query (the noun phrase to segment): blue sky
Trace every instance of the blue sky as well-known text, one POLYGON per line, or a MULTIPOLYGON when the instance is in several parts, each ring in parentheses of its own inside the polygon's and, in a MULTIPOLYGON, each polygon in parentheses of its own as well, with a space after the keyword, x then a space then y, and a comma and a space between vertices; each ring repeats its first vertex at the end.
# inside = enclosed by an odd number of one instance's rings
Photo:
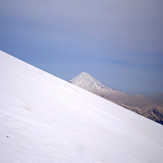
POLYGON ((69 80, 83 71, 88 73, 103 83, 115 89, 128 93, 135 93, 139 94, 157 92, 163 92, 163 1, 161 0, 103 0, 60 0, 28 0, 24 1, 20 0, 12 0, 8 1, 0 0, 0 50, 4 51, 22 60, 65 80, 69 80))

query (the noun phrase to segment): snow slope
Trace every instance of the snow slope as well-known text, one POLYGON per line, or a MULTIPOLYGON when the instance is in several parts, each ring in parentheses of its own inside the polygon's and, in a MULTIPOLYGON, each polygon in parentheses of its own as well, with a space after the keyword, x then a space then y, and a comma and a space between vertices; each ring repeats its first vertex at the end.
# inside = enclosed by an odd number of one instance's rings
POLYGON ((3 163, 85 163, 103 163, 101 162, 112 163, 160 163, 163 159, 163 130, 162 126, 154 122, 136 114, 117 105, 67 82, 58 78, 0 51, 0 137, 0 162, 3 163))

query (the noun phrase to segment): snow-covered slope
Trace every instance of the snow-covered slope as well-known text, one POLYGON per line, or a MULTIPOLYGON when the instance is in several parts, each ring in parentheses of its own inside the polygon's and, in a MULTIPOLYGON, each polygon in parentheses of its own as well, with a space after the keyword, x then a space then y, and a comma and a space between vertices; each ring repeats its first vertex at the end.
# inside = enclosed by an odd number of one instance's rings
POLYGON ((3 163, 85 163, 98 163, 102 162, 121 163, 147 163, 151 162, 158 163, 162 162, 163 158, 163 130, 162 126, 104 99, 56 77, 15 58, 1 51, 0 54, 0 142, 0 162, 3 163))

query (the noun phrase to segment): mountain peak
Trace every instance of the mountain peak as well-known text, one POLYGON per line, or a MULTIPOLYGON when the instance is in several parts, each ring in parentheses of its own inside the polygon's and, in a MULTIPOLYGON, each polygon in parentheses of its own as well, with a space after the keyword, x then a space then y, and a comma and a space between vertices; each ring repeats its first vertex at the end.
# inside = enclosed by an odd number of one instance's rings
POLYGON ((109 87, 103 84, 87 73, 85 72, 83 72, 81 73, 69 81, 72 83, 78 86, 94 93, 97 93, 101 91, 109 91, 113 92, 113 91, 117 92, 116 91, 109 87))
POLYGON ((80 74, 86 75, 90 75, 89 74, 85 72, 81 72, 80 74))
POLYGON ((85 72, 81 72, 80 74, 75 77, 79 76, 78 77, 80 76, 85 77, 93 77, 91 75, 85 72))
POLYGON ((79 79, 77 80, 81 79, 86 78, 84 79, 89 78, 94 78, 92 76, 85 72, 82 72, 76 76, 72 79, 71 78, 71 82, 73 80, 74 82, 74 79, 79 79))

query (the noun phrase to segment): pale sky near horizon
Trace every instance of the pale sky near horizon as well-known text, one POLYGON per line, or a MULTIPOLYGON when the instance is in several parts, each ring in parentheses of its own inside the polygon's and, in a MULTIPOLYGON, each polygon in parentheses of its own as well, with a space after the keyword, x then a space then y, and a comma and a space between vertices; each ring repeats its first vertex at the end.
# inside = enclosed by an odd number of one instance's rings
POLYGON ((0 0, 0 50, 1 50, 39 68, 65 80, 71 79, 83 71, 87 72, 101 82, 114 89, 128 93, 141 94, 146 93, 163 92, 163 0, 108 0, 56 0, 28 0, 24 1, 18 0, 14 0, 6 1, 0 0))

